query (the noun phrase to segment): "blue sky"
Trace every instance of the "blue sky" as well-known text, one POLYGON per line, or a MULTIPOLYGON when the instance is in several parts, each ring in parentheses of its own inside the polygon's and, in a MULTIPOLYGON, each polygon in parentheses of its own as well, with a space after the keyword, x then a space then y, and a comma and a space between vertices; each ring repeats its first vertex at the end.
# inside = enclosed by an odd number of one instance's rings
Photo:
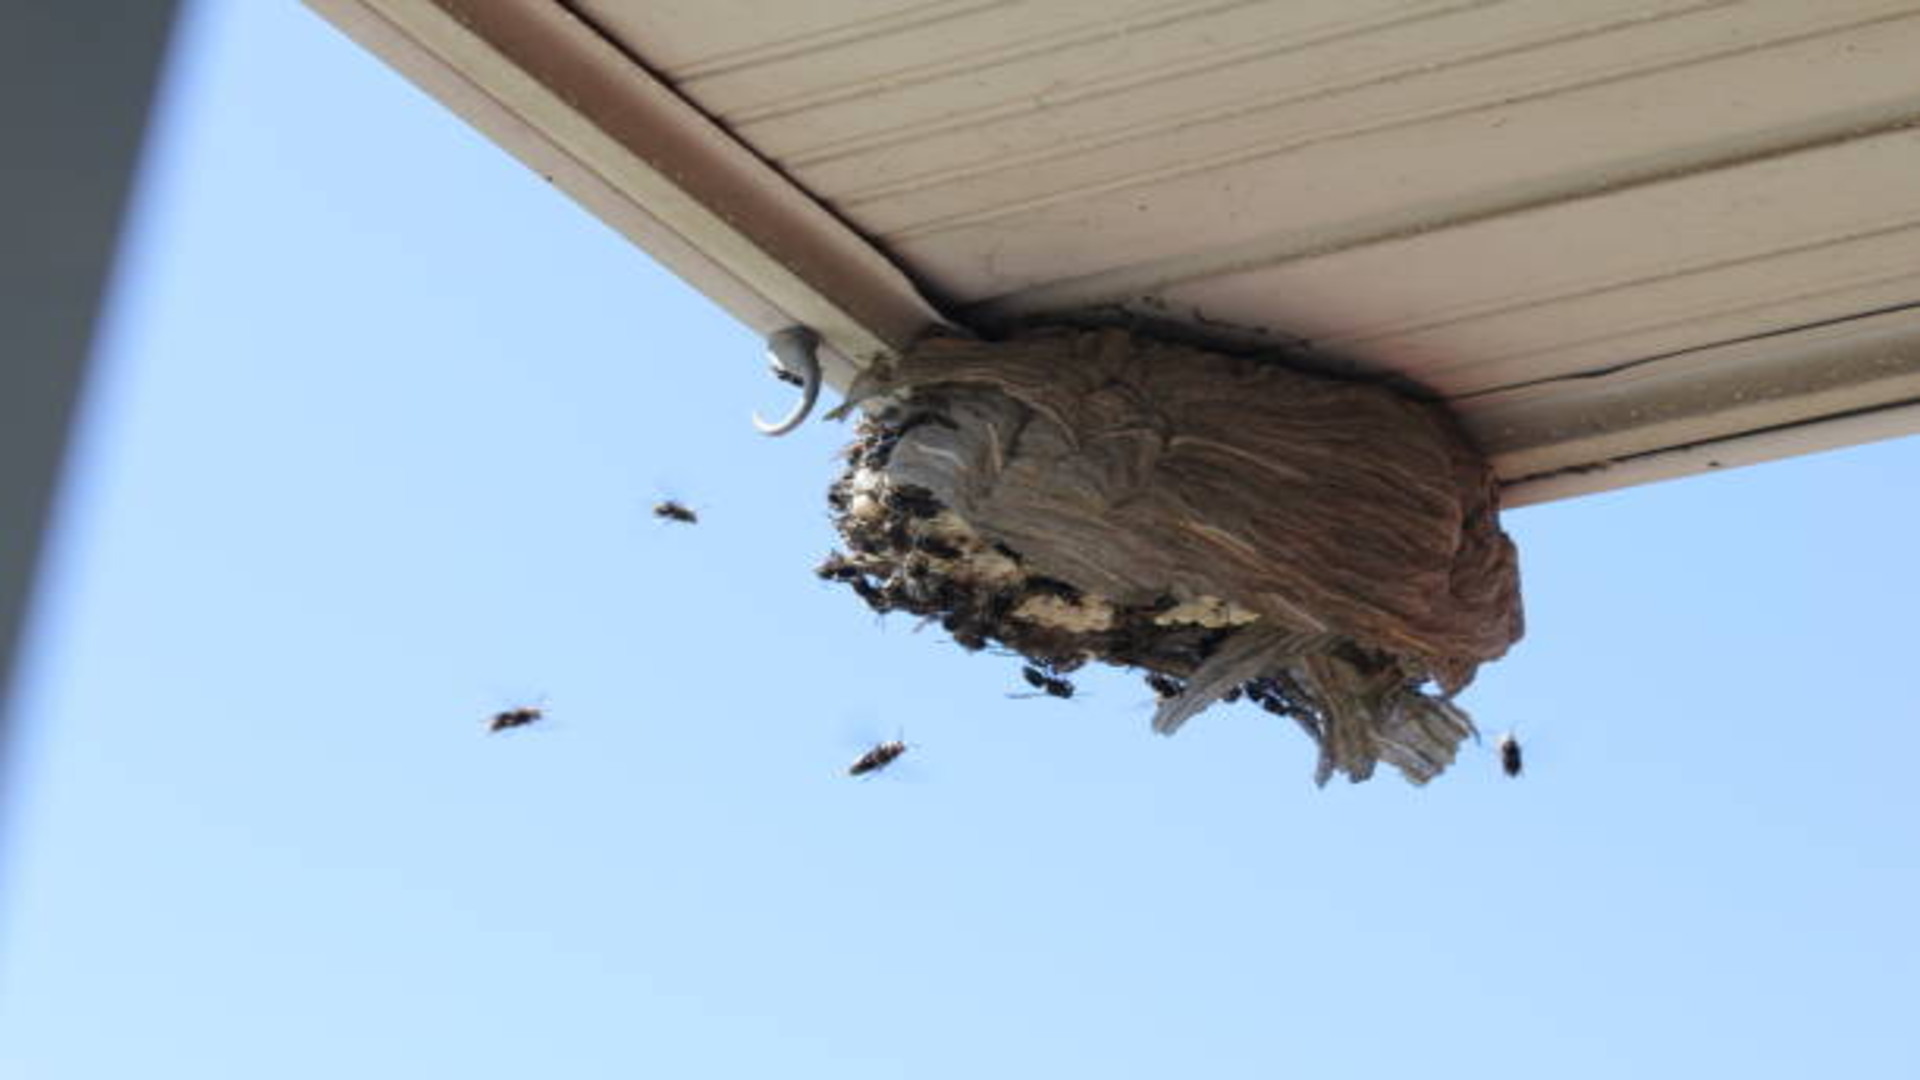
POLYGON ((1506 521, 1523 552, 1530 636, 1463 698, 1488 730, 1519 729, 1530 774, 1507 782, 1486 747, 1434 785, 1311 786, 1312 749, 1294 728, 1250 708, 1210 712, 1171 741, 1153 736, 1137 681, 1092 677, 1076 701, 1010 700, 1017 667, 873 616, 808 573, 831 541, 822 498, 846 430, 819 423, 784 441, 756 436, 746 415, 785 405, 752 335, 300 7, 228 0, 198 4, 181 40, 102 349, 18 715, 0 955, 0 1076, 25 1078, 834 1076, 1914 1076, 1920 906, 1920 705, 1913 687, 1920 441, 1912 439, 1518 511, 1506 521), (899 732, 917 745, 895 773, 861 784, 842 775, 863 740, 899 732), (507 738, 481 734, 488 713, 542 699, 553 722, 507 738), (661 526, 646 511, 663 494, 702 510, 697 530, 661 526))

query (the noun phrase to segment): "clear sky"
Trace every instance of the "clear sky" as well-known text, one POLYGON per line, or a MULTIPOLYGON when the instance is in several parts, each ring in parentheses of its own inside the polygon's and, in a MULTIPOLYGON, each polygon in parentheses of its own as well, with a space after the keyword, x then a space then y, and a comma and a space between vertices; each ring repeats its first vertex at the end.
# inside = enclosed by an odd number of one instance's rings
POLYGON ((846 430, 819 423, 784 441, 758 437, 746 415, 785 407, 753 336, 301 7, 227 0, 198 5, 182 39, 88 413, 19 717, 0 956, 0 1074, 11 1079, 447 1077, 1916 1077, 1920 958, 1920 695, 1915 692, 1920 440, 1888 443, 1516 512, 1531 634, 1463 697, 1488 731, 1517 727, 1531 755, 1524 780, 1499 777, 1488 744, 1426 790, 1397 780, 1314 789, 1312 748, 1291 725, 1250 708, 1209 712, 1172 740, 1154 737, 1137 680, 1091 677, 1082 701, 1012 700, 1017 666, 875 616, 809 574, 831 540, 822 497, 846 430), (895 774, 855 783, 842 773, 865 739, 899 732, 916 745, 895 774), (490 711, 542 700, 553 722, 507 738, 481 732, 490 711), (703 512, 693 530, 655 523, 647 506, 669 493, 703 512))

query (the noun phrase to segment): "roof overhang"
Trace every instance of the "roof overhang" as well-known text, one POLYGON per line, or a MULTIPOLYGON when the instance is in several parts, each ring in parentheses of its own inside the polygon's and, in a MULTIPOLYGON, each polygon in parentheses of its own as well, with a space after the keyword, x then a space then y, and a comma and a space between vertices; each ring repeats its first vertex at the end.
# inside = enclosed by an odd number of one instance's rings
POLYGON ((1403 378, 1447 398, 1494 462, 1513 506, 1920 431, 1920 100, 1909 58, 1920 53, 1920 9, 1905 1, 1675 0, 1657 4, 1510 4, 1487 0, 1350 0, 1280 4, 1125 0, 1020 5, 852 0, 756 7, 747 0, 309 0, 325 16, 760 333, 803 322, 824 337, 832 382, 947 320, 987 331, 1018 321, 1115 315, 1167 324, 1224 344, 1286 349, 1302 364, 1403 378))

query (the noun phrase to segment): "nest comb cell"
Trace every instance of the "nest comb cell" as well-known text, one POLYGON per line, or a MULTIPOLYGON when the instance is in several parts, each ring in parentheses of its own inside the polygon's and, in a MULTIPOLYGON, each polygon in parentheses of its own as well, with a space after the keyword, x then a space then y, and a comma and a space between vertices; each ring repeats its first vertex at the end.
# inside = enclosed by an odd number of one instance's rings
POLYGON ((837 414, 865 413, 829 499, 842 545, 819 572, 852 588, 870 607, 936 619, 966 648, 1000 645, 1055 673, 1098 662, 1140 671, 1160 696, 1153 727, 1168 735, 1213 703, 1242 696, 1299 724, 1319 747, 1318 784, 1338 773, 1360 782, 1383 760, 1418 785, 1444 771, 1474 726, 1452 699, 1486 662, 1500 657, 1524 630, 1515 547, 1500 528, 1493 472, 1444 409, 1379 385, 1344 381, 1111 329, 1037 331, 995 342, 934 337, 860 375, 837 414))

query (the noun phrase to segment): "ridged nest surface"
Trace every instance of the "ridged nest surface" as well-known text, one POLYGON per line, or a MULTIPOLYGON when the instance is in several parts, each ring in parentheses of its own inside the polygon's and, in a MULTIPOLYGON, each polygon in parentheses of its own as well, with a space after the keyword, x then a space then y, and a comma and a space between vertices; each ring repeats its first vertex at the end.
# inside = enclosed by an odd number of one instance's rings
POLYGON ((1515 549, 1499 525, 1493 473, 1444 409, 1377 385, 1308 375, 1276 364, 1108 331, 1042 331, 999 342, 930 338, 895 362, 863 372, 842 408, 866 411, 829 498, 844 547, 820 566, 821 576, 848 584, 873 608, 934 618, 970 650, 998 645, 1027 657, 1036 687, 1094 661, 1140 670, 1160 699, 1153 726, 1167 735, 1214 701, 1245 697, 1300 724, 1319 746, 1318 783, 1338 772, 1362 781, 1384 760, 1420 784, 1444 770, 1474 726, 1451 698, 1523 633, 1515 549))

